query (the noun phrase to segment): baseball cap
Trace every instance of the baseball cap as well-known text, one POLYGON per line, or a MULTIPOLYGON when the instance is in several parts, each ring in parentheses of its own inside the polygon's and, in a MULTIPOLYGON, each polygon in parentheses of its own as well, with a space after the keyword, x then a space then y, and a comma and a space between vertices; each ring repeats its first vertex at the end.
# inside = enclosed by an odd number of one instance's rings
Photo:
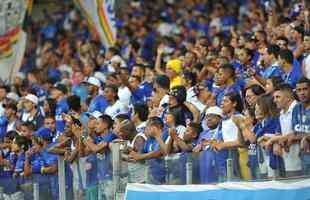
POLYGON ((101 86, 101 84, 98 78, 92 76, 88 78, 85 82, 92 85, 96 86, 100 88, 101 86))
POLYGON ((27 94, 24 99, 29 100, 30 101, 36 105, 38 104, 38 100, 39 101, 37 96, 32 94, 27 94))
POLYGON ((88 115, 86 116, 91 116, 97 119, 99 119, 103 114, 101 112, 97 111, 95 111, 86 113, 88 115))
POLYGON ((180 72, 181 74, 182 68, 182 61, 179 59, 172 59, 174 60, 169 60, 166 65, 167 68, 170 69, 174 70, 175 72, 179 74, 180 72))
POLYGON ((68 90, 66 86, 66 85, 59 83, 57 84, 55 84, 54 89, 56 89, 60 91, 64 94, 67 94, 68 90))
POLYGON ((34 134, 35 137, 39 137, 43 139, 50 139, 52 136, 52 130, 48 128, 42 127, 41 128, 37 130, 34 134))
POLYGON ((205 114, 208 115, 210 114, 217 115, 223 118, 223 116, 224 116, 221 108, 217 106, 214 106, 210 107, 207 109, 205 114))

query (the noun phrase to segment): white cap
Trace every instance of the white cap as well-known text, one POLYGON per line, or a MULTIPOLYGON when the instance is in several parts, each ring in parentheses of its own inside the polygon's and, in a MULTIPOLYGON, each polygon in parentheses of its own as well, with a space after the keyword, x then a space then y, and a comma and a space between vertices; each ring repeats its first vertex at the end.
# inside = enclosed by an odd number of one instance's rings
POLYGON ((205 114, 207 115, 212 114, 217 115, 223 118, 223 116, 224 116, 221 108, 217 106, 214 106, 210 107, 207 109, 205 114))
POLYGON ((123 60, 119 55, 115 55, 111 58, 110 62, 111 61, 112 64, 113 62, 116 63, 120 63, 121 64, 123 60))
POLYGON ((101 72, 95 72, 94 77, 103 82, 107 81, 106 80, 106 79, 105 75, 101 72))
POLYGON ((96 110, 97 111, 92 112, 88 112, 87 115, 90 116, 95 117, 93 118, 99 119, 103 114, 100 112, 96 110))
POLYGON ((7 98, 12 100, 17 101, 19 100, 19 96, 14 92, 9 92, 6 96, 7 98))
POLYGON ((36 105, 38 104, 38 97, 32 94, 27 94, 25 97, 25 99, 30 101, 36 105))
POLYGON ((92 85, 96 86, 100 88, 101 86, 101 84, 99 80, 95 77, 89 77, 86 82, 92 85))
POLYGON ((123 58, 118 55, 116 55, 112 57, 110 61, 112 62, 110 63, 119 63, 121 68, 127 68, 127 66, 126 62, 122 59, 123 58))

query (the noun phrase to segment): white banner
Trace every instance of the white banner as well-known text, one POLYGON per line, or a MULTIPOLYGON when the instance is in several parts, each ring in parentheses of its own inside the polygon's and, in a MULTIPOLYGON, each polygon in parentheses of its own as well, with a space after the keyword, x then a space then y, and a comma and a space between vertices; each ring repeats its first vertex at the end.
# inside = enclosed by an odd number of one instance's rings
POLYGON ((156 200, 211 200, 245 200, 249 199, 254 200, 274 200, 278 199, 283 200, 310 200, 310 178, 302 181, 287 183, 274 181, 262 182, 227 182, 215 185, 159 185, 137 184, 128 184, 125 196, 125 200, 135 200, 139 199, 156 200))

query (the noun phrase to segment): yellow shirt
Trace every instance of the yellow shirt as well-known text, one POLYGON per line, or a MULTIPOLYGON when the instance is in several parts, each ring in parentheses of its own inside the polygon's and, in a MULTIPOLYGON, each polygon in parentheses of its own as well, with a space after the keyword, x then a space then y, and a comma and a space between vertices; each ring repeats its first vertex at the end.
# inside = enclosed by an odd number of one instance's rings
POLYGON ((170 85, 170 89, 176 86, 178 86, 182 85, 183 81, 181 76, 179 76, 175 77, 172 81, 171 79, 170 85))

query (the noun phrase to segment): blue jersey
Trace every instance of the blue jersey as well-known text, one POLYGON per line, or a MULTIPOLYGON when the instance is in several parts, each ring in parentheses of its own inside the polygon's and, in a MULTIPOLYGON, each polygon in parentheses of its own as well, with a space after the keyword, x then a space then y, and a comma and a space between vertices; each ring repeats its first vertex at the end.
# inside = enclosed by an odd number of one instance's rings
MULTIPOLYGON (((199 160, 200 181, 204 184, 217 182, 220 177, 225 177, 226 175, 226 161, 228 157, 228 151, 226 150, 222 150, 218 152, 216 152, 210 147, 212 146, 206 146, 200 155, 199 160)), ((202 143, 204 139, 205 140, 210 140, 223 141, 223 136, 222 132, 221 123, 217 128, 212 130, 210 129, 207 130, 202 132, 198 140, 198 143, 202 143)))
POLYGON ((264 71, 262 73, 262 78, 266 80, 267 79, 271 78, 272 77, 282 77, 284 73, 280 67, 276 65, 272 65, 264 69, 264 71))
MULTIPOLYGON (((257 138, 270 135, 277 134, 281 133, 281 128, 279 118, 277 117, 271 118, 273 117, 270 117, 265 119, 261 122, 259 122, 255 125, 253 130, 256 135, 257 138)), ((250 148, 249 155, 249 165, 252 172, 257 166, 258 162, 257 158, 257 154, 261 152, 257 151, 257 146, 253 144, 248 147, 250 148)), ((269 165, 272 169, 278 169, 280 166, 282 162, 282 158, 279 156, 274 155, 272 151, 270 151, 269 154, 270 158, 269 165)), ((261 155, 260 158, 262 157, 261 155)))
POLYGON ((144 81, 144 82, 141 83, 140 87, 142 87, 144 91, 147 98, 151 97, 152 95, 153 90, 153 86, 152 83, 144 81))
POLYGON ((39 153, 37 153, 33 154, 29 160, 32 170, 32 174, 41 174, 41 168, 44 167, 44 160, 43 156, 40 151, 39 153))
MULTIPOLYGON (((152 179, 151 180, 152 184, 157 184, 164 183, 166 174, 164 158, 155 158, 147 161, 147 164, 150 170, 151 175, 152 179)), ((146 153, 154 152, 156 151, 160 151, 160 146, 156 139, 154 138, 147 138, 147 139, 144 144, 143 152, 146 153)), ((168 129, 165 129, 161 134, 163 142, 164 141, 166 141, 169 135, 168 133, 168 129)))
POLYGON ((300 63, 295 59, 291 70, 290 72, 286 74, 285 72, 282 76, 282 78, 286 84, 287 82, 291 87, 295 88, 296 86, 296 84, 302 76, 303 73, 302 70, 300 63))
POLYGON ((99 95, 97 96, 93 99, 91 101, 89 106, 89 110, 88 110, 89 112, 100 111, 98 112, 104 113, 106 109, 109 105, 109 104, 106 99, 103 95, 99 95))
POLYGON ((136 90, 132 91, 131 90, 130 104, 144 104, 146 103, 148 98, 147 96, 147 92, 145 88, 141 86, 139 86, 136 90))
POLYGON ((35 94, 38 98, 38 105, 43 107, 44 103, 44 100, 47 98, 48 94, 46 90, 42 88, 43 87, 37 84, 32 84, 31 88, 35 91, 36 94, 35 94))
MULTIPOLYGON (((106 150, 102 153, 97 153, 97 162, 98 172, 97 176, 98 180, 112 179, 112 169, 111 156, 111 152, 108 150, 106 150)), ((110 132, 109 133, 102 136, 96 136, 95 139, 95 144, 99 144, 102 142, 111 142, 118 137, 114 134, 115 133, 110 132)))
POLYGON ((80 85, 73 85, 72 89, 72 93, 75 95, 79 96, 81 101, 82 102, 86 102, 86 101, 88 94, 87 88, 85 86, 78 84, 80 85))
POLYGON ((66 98, 64 98, 58 102, 56 106, 55 117, 56 128, 57 134, 62 133, 63 133, 65 126, 65 122, 62 116, 63 113, 68 113, 69 109, 68 103, 66 98))
POLYGON ((2 150, 0 152, 3 159, 8 160, 6 161, 10 161, 9 162, 12 167, 7 167, 7 166, 2 168, 2 170, 0 167, 0 177, 8 177, 12 176, 14 170, 14 166, 15 166, 17 160, 17 156, 14 152, 10 152, 9 150, 5 152, 6 151, 2 150))
POLYGON ((303 133, 310 134, 310 109, 306 109, 302 103, 299 103, 294 107, 292 115, 292 129, 297 133, 303 133))
POLYGON ((239 94, 240 95, 241 95, 242 89, 242 87, 238 84, 236 83, 230 86, 226 86, 223 88, 214 88, 212 89, 212 93, 215 94, 216 101, 216 105, 220 107, 225 94, 230 92, 234 92, 239 94))
POLYGON ((25 153, 20 153, 17 158, 15 165, 15 167, 14 172, 18 173, 22 173, 24 170, 25 157, 25 153))
POLYGON ((258 122, 255 126, 254 129, 254 133, 255 133, 257 138, 262 137, 260 136, 268 135, 272 134, 281 133, 281 129, 280 122, 278 117, 272 118, 270 118, 272 117, 264 119, 262 122, 258 122))
POLYGON ((0 116, 0 142, 2 142, 5 136, 7 131, 8 121, 7 117, 3 115, 4 116, 0 116))

